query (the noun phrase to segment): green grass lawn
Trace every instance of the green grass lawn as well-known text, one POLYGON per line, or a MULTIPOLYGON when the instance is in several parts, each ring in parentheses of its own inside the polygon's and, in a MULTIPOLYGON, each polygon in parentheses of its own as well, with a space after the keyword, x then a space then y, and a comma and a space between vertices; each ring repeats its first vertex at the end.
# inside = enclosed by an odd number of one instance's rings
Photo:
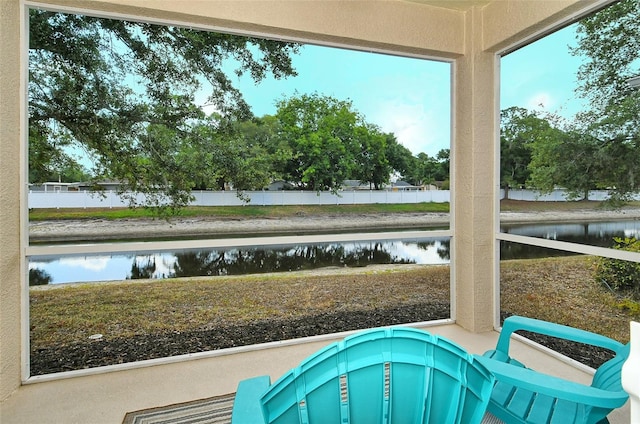
MULTIPOLYGON (((187 207, 179 211, 177 217, 217 216, 223 218, 273 218, 302 215, 370 214, 411 213, 448 213, 450 209, 449 203, 419 203, 415 204, 371 204, 349 205, 306 205, 284 206, 257 206, 187 207)), ((110 209, 106 208, 76 209, 32 209, 29 213, 29 219, 33 221, 52 220, 93 219, 104 219, 111 220, 141 218, 158 218, 158 213, 155 209, 141 208, 116 208, 110 209)), ((600 210, 607 205, 600 202, 588 201, 566 202, 537 202, 508 200, 501 202, 501 211, 508 212, 557 211, 588 210, 600 210)), ((631 202, 624 208, 640 208, 640 202, 631 202)))
MULTIPOLYGON (((416 204, 373 204, 351 205, 306 205, 284 206, 253 206, 189 207, 180 210, 178 217, 215 216, 223 218, 233 218, 237 217, 252 218, 282 217, 304 215, 366 214, 413 213, 449 213, 449 203, 418 203, 416 204)), ((33 221, 54 220, 86 219, 90 218, 112 220, 138 218, 158 218, 157 210, 142 208, 133 209, 127 208, 112 208, 73 209, 34 209, 29 212, 29 219, 33 221)))

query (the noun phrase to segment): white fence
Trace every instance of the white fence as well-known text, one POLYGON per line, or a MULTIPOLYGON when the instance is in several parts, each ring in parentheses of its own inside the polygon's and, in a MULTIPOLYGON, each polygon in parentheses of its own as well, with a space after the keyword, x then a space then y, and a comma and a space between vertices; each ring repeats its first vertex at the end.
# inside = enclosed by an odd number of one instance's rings
MULTIPOLYGON (((242 197, 249 198, 249 202, 245 203, 237 196, 235 191, 193 191, 195 200, 190 204, 194 206, 240 206, 245 204, 262 206, 279 205, 330 205, 391 203, 417 203, 430 202, 441 203, 448 202, 450 196, 449 191, 440 190, 426 191, 375 191, 345 191, 336 195, 329 192, 289 191, 245 191, 242 197)), ((34 191, 29 193, 28 202, 29 208, 115 208, 128 206, 127 201, 120 198, 116 192, 111 191, 100 194, 89 192, 40 192, 34 191)), ((141 195, 137 197, 138 202, 143 203, 145 197, 141 195)))
MULTIPOLYGON (((450 201, 450 192, 446 190, 416 191, 344 191, 336 195, 328 192, 319 193, 306 191, 244 191, 244 196, 250 200, 248 204, 261 206, 280 205, 329 205, 423 203, 428 202, 445 203, 450 201)), ((28 194, 29 208, 112 208, 127 207, 128 203, 120 198, 117 193, 112 191, 104 192, 100 195, 92 192, 45 192, 33 191, 28 194)), ((195 206, 240 206, 246 204, 232 191, 194 191, 195 200, 191 204, 195 206)), ((565 191, 557 190, 549 194, 542 195, 538 192, 529 190, 508 190, 509 199, 531 201, 565 201, 565 191)), ((608 197, 608 191, 590 191, 589 200, 603 201, 608 197)), ((145 197, 140 195, 138 199, 139 203, 143 203, 145 197)), ((633 198, 640 201, 640 193, 633 198)), ((504 190, 499 195, 504 199, 504 190)))
MULTIPOLYGON (((567 201, 566 196, 566 190, 559 189, 547 194, 543 195, 534 190, 509 190, 508 196, 510 200, 537 201, 548 201, 552 202, 559 201, 567 201)), ((603 201, 609 199, 609 192, 606 190, 590 190, 588 196, 588 200, 593 201, 603 201)), ((631 196, 631 200, 640 201, 640 193, 636 193, 631 196)), ((504 190, 501 190, 500 197, 502 200, 504 197, 504 190)))
MULTIPOLYGON (((509 200, 538 201, 551 202, 566 201, 566 190, 556 190, 547 194, 540 194, 539 192, 532 190, 509 190, 508 194, 509 200)), ((595 201, 602 201, 609 198, 609 192, 605 190, 593 190, 589 192, 588 200, 595 201)), ((504 190, 501 190, 500 196, 502 200, 504 197, 504 190)), ((640 200, 640 195, 636 195, 634 200, 640 200)))

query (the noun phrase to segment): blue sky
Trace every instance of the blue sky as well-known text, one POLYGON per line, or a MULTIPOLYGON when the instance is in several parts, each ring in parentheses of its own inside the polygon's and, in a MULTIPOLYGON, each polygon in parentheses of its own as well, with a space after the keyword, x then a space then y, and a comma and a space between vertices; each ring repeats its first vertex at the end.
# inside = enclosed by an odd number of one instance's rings
POLYGON ((576 23, 539 40, 504 57, 501 61, 501 110, 513 106, 518 106, 533 110, 554 113, 569 119, 585 107, 585 102, 577 97, 574 90, 577 86, 577 72, 584 58, 573 56, 569 53, 569 46, 576 47, 576 23))
MULTIPOLYGON (((450 147, 450 67, 449 63, 307 45, 292 59, 299 76, 278 81, 270 78, 257 85, 249 78, 234 78, 256 116, 276 113, 275 101, 300 93, 318 93, 353 102, 354 109, 363 114, 368 122, 378 125, 384 132, 393 132, 401 143, 415 154, 422 152, 435 156, 439 150, 450 147)), ((556 113, 569 118, 580 109, 581 103, 575 98, 576 73, 582 59, 569 55, 568 45, 575 46, 575 24, 544 38, 503 58, 501 62, 501 108, 516 106, 556 113)))
POLYGON ((378 125, 383 131, 394 133, 400 142, 415 153, 424 151, 433 156, 442 148, 448 148, 450 136, 449 118, 450 102, 450 67, 448 63, 310 45, 304 45, 299 54, 293 57, 293 64, 299 76, 281 80, 267 79, 256 85, 250 78, 233 76, 232 81, 240 89, 256 116, 276 113, 276 102, 297 94, 310 94, 315 92, 342 100, 352 100, 354 110, 365 116, 365 121, 378 125))

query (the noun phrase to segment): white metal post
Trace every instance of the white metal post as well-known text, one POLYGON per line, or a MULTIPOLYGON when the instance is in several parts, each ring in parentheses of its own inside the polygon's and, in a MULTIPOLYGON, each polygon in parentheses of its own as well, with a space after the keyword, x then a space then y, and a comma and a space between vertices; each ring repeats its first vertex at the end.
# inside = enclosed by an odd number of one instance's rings
POLYGON ((630 340, 631 344, 629 357, 623 366, 622 371, 622 383, 624 390, 630 395, 630 406, 631 410, 630 419, 631 424, 640 424, 640 323, 631 321, 630 340))

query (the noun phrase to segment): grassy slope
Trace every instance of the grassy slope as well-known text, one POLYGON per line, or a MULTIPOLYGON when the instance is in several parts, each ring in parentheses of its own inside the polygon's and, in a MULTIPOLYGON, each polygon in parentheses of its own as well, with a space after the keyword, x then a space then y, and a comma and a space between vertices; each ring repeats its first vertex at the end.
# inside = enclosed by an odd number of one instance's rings
POLYGON ((640 320, 639 305, 635 302, 621 299, 606 289, 593 278, 593 264, 594 258, 582 256, 569 257, 502 261, 501 266, 501 311, 532 317, 563 324, 603 334, 624 342, 629 340, 629 320, 640 320))
MULTIPOLYGON (((449 268, 445 266, 399 267, 386 271, 355 270, 325 275, 295 273, 226 277, 206 277, 156 281, 77 285, 51 288, 31 288, 31 341, 34 348, 85 340, 92 334, 99 333, 113 337, 191 329, 204 329, 211 325, 226 322, 242 323, 272 317, 282 318, 299 316, 323 310, 360 310, 436 299, 446 301, 449 297, 449 268)), ((584 257, 567 257, 563 258, 504 261, 501 268, 501 296, 502 310, 509 313, 531 316, 593 331, 624 341, 629 339, 628 321, 640 319, 639 307, 631 311, 620 306, 621 302, 594 281, 591 274, 591 259, 584 257)))
POLYGON ((449 298, 449 268, 445 266, 433 266, 426 272, 420 267, 391 268, 378 270, 356 269, 346 273, 341 269, 336 272, 302 272, 226 277, 205 277, 147 281, 36 287, 31 289, 31 339, 33 348, 86 340, 90 335, 98 333, 112 337, 193 329, 205 329, 210 326, 227 322, 241 323, 271 318, 291 318, 329 310, 365 310, 438 299, 446 303, 449 298))

